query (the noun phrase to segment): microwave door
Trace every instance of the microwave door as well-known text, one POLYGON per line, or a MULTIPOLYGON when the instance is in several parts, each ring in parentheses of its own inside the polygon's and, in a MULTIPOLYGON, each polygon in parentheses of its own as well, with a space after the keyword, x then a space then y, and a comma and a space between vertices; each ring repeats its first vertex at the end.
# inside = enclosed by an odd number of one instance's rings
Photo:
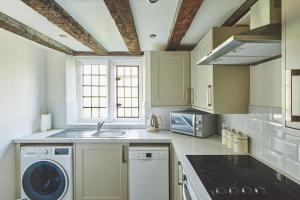
POLYGON ((171 129, 176 132, 182 133, 195 136, 194 125, 195 121, 194 117, 195 115, 188 114, 184 114, 174 113, 171 118, 171 129))

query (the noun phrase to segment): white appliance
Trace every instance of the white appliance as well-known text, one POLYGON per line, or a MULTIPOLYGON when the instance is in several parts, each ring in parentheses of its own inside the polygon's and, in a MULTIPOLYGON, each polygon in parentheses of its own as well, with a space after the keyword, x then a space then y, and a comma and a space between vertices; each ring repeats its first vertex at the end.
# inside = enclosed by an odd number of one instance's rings
POLYGON ((25 146, 21 148, 21 199, 24 200, 73 200, 73 182, 72 159, 72 146, 25 146))
POLYGON ((167 146, 156 147, 146 146, 138 146, 134 147, 129 147, 129 182, 130 200, 169 200, 169 150, 167 146))

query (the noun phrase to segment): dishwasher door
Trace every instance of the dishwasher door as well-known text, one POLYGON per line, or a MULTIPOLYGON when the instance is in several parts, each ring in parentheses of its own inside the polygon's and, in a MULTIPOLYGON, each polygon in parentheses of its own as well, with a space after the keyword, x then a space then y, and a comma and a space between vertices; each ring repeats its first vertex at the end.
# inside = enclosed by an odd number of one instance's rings
POLYGON ((168 147, 129 147, 129 192, 130 200, 169 200, 169 151, 168 147))

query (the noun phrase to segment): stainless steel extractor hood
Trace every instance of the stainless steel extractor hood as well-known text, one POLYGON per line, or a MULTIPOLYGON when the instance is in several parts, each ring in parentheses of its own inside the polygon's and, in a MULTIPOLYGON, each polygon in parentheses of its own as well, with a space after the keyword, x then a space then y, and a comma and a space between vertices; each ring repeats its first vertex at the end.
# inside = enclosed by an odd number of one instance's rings
POLYGON ((206 56, 201 59, 197 64, 200 65, 216 64, 225 65, 253 65, 279 57, 280 57, 281 53, 281 24, 269 24, 264 26, 248 31, 244 33, 232 36, 216 48, 206 56))

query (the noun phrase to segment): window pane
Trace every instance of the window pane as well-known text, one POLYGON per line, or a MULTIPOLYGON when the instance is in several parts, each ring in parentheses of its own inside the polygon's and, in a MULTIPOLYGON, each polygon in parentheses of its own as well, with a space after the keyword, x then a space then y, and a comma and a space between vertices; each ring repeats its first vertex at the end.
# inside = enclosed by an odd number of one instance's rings
POLYGON ((125 107, 131 107, 131 98, 125 98, 125 107))
POLYGON ((125 97, 131 97, 131 88, 125 88, 125 97))
POLYGON ((89 108, 83 108, 83 117, 86 118, 91 118, 91 109, 89 108))
POLYGON ((99 87, 92 87, 92 96, 99 96, 99 87))
POLYGON ((107 107, 107 101, 106 97, 101 97, 100 100, 100 107, 107 107))
POLYGON ((83 65, 83 74, 91 74, 91 65, 83 65))
POLYGON ((92 118, 99 118, 100 116, 100 109, 98 108, 92 108, 92 118))
POLYGON ((83 76, 83 84, 86 85, 90 85, 91 83, 91 76, 87 75, 83 76))
POLYGON ((99 99, 98 97, 93 97, 92 100, 92 107, 99 107, 100 104, 99 99))
POLYGON ((132 88, 132 97, 138 97, 138 88, 132 88))
POLYGON ((117 66, 116 74, 117 76, 120 80, 117 81, 117 103, 118 101, 117 114, 118 118, 138 118, 139 116, 139 92, 138 94, 139 86, 139 79, 138 75, 139 75, 138 71, 139 67, 137 66, 117 66))
POLYGON ((100 109, 100 118, 107 118, 107 109, 102 109, 104 108, 100 109))
POLYGON ((92 74, 97 75, 99 74, 99 65, 92 65, 92 74))
POLYGON ((106 65, 100 65, 100 74, 102 75, 106 75, 107 74, 106 71, 106 67, 107 69, 106 65))
POLYGON ((132 86, 137 87, 138 85, 138 78, 132 78, 132 86))
POLYGON ((100 96, 101 96, 104 97, 102 96, 106 97, 107 95, 107 88, 105 87, 100 87, 100 96))
POLYGON ((91 96, 91 87, 87 86, 84 86, 83 89, 83 96, 91 96))
POLYGON ((99 85, 99 76, 92 76, 92 85, 95 85, 93 86, 98 85, 99 85))
POLYGON ((91 98, 89 97, 84 97, 83 100, 83 107, 91 107, 91 98))
POLYGON ((138 99, 139 98, 132 98, 132 107, 138 107, 139 106, 138 99))
POLYGON ((102 86, 106 86, 107 85, 107 81, 106 76, 100 76, 100 85, 102 86))

